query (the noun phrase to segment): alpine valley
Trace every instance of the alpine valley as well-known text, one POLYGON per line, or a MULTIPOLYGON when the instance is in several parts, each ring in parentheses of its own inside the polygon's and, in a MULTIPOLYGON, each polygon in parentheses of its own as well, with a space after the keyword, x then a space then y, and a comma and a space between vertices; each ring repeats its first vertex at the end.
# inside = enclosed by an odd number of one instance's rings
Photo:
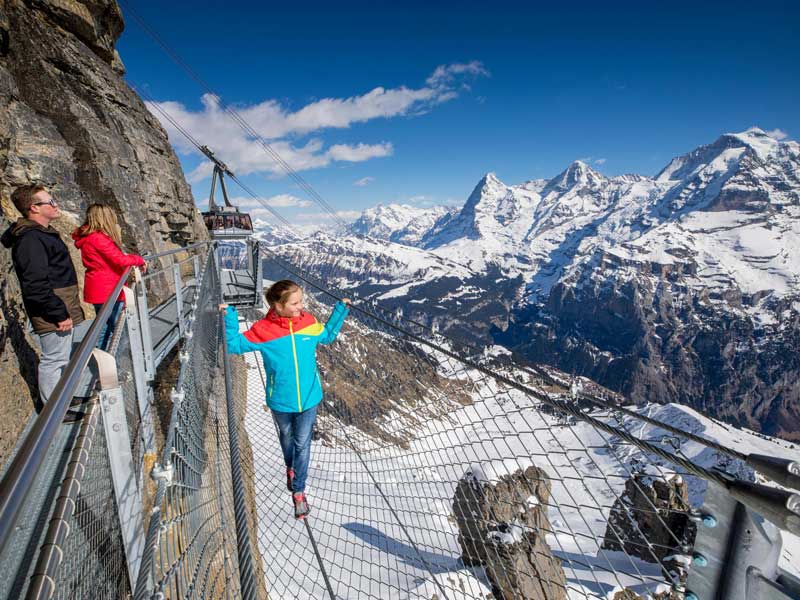
MULTIPOLYGON (((725 421, 800 442, 800 144, 774 139, 756 127, 741 133, 729 134, 672 160, 655 178, 636 175, 606 177, 578 160, 555 177, 508 186, 491 173, 484 175, 460 210, 441 207, 426 209, 397 205, 371 207, 342 234, 321 233, 275 246, 277 252, 342 289, 429 324, 450 335, 503 345, 532 362, 550 364, 565 372, 588 377, 627 396, 632 402, 684 403, 725 421)), ((264 227, 262 238, 287 240, 286 234, 264 227)))

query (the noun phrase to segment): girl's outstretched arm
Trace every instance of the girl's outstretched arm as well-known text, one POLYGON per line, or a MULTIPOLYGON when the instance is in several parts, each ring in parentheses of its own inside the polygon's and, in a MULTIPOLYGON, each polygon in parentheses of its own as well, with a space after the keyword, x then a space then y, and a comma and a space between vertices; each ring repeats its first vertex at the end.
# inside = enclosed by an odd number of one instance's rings
POLYGON ((329 318, 324 327, 324 332, 320 335, 319 343, 326 344, 332 343, 336 338, 342 326, 343 322, 349 311, 348 306, 344 301, 339 301, 335 306, 329 318))
POLYGON ((242 354, 246 352, 259 350, 258 344, 251 342, 239 331, 238 314, 235 307, 228 305, 220 305, 220 311, 225 310, 225 332, 228 351, 233 354, 242 354))

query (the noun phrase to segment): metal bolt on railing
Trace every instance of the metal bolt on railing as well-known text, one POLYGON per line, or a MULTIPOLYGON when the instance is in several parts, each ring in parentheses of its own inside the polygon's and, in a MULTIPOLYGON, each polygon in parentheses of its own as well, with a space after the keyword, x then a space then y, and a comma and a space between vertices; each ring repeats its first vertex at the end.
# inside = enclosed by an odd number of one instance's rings
POLYGON ((170 398, 173 404, 181 405, 185 397, 185 394, 183 390, 177 390, 173 388, 170 394, 170 398))
POLYGON ((708 561, 705 556, 699 553, 693 553, 693 564, 698 567, 704 567, 708 566, 708 561))
MULTIPOLYGON (((173 476, 174 474, 173 465, 170 463, 165 466, 158 464, 154 465, 150 475, 153 480, 157 482, 164 481, 167 487, 171 486, 173 482, 173 476)), ((154 514, 158 509, 154 507, 154 514)))
POLYGON ((717 519, 713 515, 707 514, 703 514, 701 518, 701 522, 705 527, 712 528, 716 527, 717 523, 717 519))

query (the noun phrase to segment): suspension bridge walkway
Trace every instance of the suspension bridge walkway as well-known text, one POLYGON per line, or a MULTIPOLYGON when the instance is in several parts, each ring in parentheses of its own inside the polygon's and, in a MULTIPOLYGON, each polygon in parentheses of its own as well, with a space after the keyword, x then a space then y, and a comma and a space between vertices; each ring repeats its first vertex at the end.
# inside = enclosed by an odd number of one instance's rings
MULTIPOLYGON (((264 406, 265 369, 258 356, 228 357, 218 303, 239 305, 244 329, 260 316, 262 277, 302 281, 309 309, 322 320, 341 291, 252 239, 252 222, 229 203, 223 177, 233 180, 288 230, 290 223, 249 188, 143 89, 137 90, 153 111, 215 164, 206 225, 224 228, 212 241, 149 257, 147 273, 123 274, 111 299, 123 289, 127 302, 106 352, 94 348, 112 305, 105 304, 78 345, 48 404, 27 426, 0 479, 0 598, 268 599, 514 599, 691 600, 800 599, 800 467, 797 449, 736 430, 675 406, 638 409, 592 392, 546 368, 512 361, 506 353, 455 340, 370 300, 355 302, 335 347, 319 351, 325 397, 321 403, 309 477, 312 514, 302 522, 293 519, 274 422, 264 406), (83 413, 76 423, 62 422, 69 409, 83 413), (220 183, 225 206, 214 205, 215 184, 220 183)), ((225 101, 141 19, 132 3, 122 2, 128 15, 302 191, 342 226, 342 218, 233 107, 225 101)))
POLYGON ((128 300, 107 353, 94 349, 108 305, 89 328, 46 409, 31 421, 3 473, 0 530, 0 598, 541 598, 798 598, 800 585, 787 565, 795 560, 781 538, 800 532, 797 453, 773 451, 774 442, 726 445, 678 423, 579 390, 546 369, 521 366, 448 338, 397 314, 385 314, 375 302, 356 302, 335 348, 320 355, 326 394, 321 408, 310 473, 312 515, 303 522, 293 519, 274 423, 264 404, 264 370, 259 356, 227 356, 217 304, 234 299, 241 307, 243 329, 258 317, 262 269, 273 279, 290 278, 304 282, 309 308, 321 318, 341 293, 252 240, 242 242, 244 261, 223 269, 231 249, 213 241, 150 257, 148 272, 119 279, 128 300), (61 423, 70 405, 84 414, 77 423, 61 423), (178 365, 164 394, 165 364, 178 365), (709 456, 719 458, 725 470, 711 468, 709 456))

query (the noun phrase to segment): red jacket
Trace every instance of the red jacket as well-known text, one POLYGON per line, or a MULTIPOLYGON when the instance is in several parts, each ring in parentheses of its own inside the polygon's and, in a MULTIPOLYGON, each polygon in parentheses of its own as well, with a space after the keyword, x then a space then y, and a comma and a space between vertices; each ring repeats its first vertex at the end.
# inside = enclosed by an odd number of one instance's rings
MULTIPOLYGON (((93 304, 102 304, 108 299, 124 270, 129 266, 142 266, 146 263, 140 255, 123 253, 113 240, 103 232, 94 232, 84 236, 79 236, 77 229, 72 235, 76 246, 80 251, 83 264, 86 268, 84 288, 84 301, 93 304)), ((117 300, 123 300, 125 296, 121 293, 117 300)))

